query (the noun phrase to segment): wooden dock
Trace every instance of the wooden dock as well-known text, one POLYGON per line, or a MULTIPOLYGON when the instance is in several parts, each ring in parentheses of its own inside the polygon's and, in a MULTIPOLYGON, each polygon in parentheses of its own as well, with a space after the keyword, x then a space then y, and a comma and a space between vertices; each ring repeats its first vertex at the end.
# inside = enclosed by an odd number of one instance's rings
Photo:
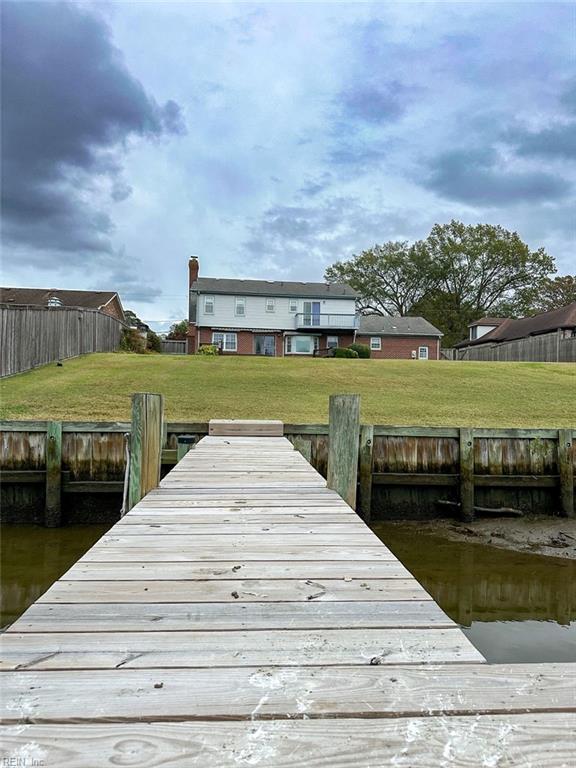
POLYGON ((236 426, 229 437, 220 423, 140 502, 6 631, 2 638, 2 765, 89 768, 109 766, 225 768, 231 766, 340 768, 398 766, 421 768, 440 766, 549 768, 574 765, 576 721, 576 664, 489 665, 416 580, 283 436, 246 436, 236 426))

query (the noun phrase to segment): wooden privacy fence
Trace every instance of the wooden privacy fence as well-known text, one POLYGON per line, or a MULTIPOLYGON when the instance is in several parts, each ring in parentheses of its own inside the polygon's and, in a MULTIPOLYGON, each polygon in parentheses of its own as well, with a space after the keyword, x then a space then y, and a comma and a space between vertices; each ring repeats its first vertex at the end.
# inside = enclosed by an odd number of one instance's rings
POLYGON ((123 325, 118 319, 97 310, 67 307, 42 307, 0 304, 0 376, 10 376, 52 362, 93 352, 110 352, 118 349, 123 325))
MULTIPOLYGON (((505 506, 540 514, 574 514, 575 431, 550 429, 514 430, 376 426, 364 425, 360 427, 357 508, 365 519, 413 519, 455 515, 470 518, 476 506, 497 509, 505 506), (472 443, 465 452, 460 453, 461 442, 472 443)), ((114 518, 121 509, 125 468, 125 434, 131 431, 131 423, 45 422, 6 422, 0 422, 1 468, 1 504, 3 520, 46 522, 60 519, 60 512, 55 512, 55 499, 62 499, 62 520, 72 522, 114 518)), ((328 425, 285 424, 284 433, 322 475, 327 476, 329 431, 328 425)), ((160 455, 164 469, 174 465, 195 442, 208 433, 208 423, 167 423, 164 427, 164 446, 160 455)))
POLYGON ((161 339, 161 352, 165 354, 187 354, 187 340, 169 340, 161 339))
POLYGON ((478 361, 561 362, 576 362, 576 336, 563 338, 561 332, 554 332, 496 344, 489 344, 458 349, 446 350, 443 356, 448 357, 448 353, 453 353, 450 359, 478 361))

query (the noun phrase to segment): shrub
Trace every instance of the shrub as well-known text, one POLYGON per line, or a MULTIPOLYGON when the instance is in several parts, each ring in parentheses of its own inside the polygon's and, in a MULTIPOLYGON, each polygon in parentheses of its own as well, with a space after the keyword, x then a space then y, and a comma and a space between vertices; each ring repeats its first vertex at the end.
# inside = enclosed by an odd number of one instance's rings
POLYGON ((370 358, 371 354, 370 347, 366 345, 358 343, 354 343, 349 346, 349 349, 356 351, 359 358, 370 358))
POLYGON ((119 347, 119 351, 129 352, 133 352, 141 354, 145 353, 145 340, 135 328, 122 328, 121 337, 119 347))
POLYGON ((351 348, 342 348, 338 347, 340 348, 335 348, 333 356, 336 358, 358 358, 359 356, 355 350, 351 348))
POLYGON ((205 345, 201 345, 198 350, 197 354, 207 356, 218 356, 218 349, 216 345, 212 344, 207 344, 205 345))
POLYGON ((156 352, 161 353, 161 341, 159 336, 153 331, 149 330, 147 333, 146 343, 146 347, 147 351, 156 352))

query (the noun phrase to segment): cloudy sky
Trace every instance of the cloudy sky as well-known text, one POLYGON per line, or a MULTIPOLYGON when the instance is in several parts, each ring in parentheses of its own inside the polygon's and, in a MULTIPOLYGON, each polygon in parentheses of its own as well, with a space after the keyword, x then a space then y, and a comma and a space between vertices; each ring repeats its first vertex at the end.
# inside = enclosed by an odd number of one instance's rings
POLYGON ((544 246, 556 259, 560 273, 576 271, 576 5, 565 3, 262 3, 123 2, 91 3, 3 2, 3 285, 119 290, 125 306, 133 308, 145 319, 172 321, 186 316, 187 257, 199 255, 202 275, 320 281, 327 265, 381 241, 424 237, 436 221, 490 222, 514 229, 534 248, 544 246))

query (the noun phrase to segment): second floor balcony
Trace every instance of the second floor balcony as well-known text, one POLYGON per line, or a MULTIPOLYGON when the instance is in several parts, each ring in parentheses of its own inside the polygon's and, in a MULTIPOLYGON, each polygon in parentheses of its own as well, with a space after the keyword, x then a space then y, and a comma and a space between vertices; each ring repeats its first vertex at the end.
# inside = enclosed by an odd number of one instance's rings
POLYGON ((295 328, 299 330, 309 329, 324 330, 355 330, 358 326, 358 316, 354 314, 343 314, 325 313, 310 311, 312 312, 297 313, 295 316, 295 328))

